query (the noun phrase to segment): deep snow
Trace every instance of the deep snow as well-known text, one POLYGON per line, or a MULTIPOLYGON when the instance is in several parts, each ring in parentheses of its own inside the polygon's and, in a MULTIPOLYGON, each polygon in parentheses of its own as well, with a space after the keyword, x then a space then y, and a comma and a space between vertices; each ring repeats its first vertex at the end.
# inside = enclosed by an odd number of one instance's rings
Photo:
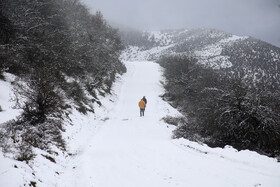
POLYGON ((23 163, 4 158, 0 153, 0 186, 6 186, 17 187, 22 181, 32 180, 36 181, 38 186, 77 187, 158 187, 173 187, 177 186, 188 187, 266 187, 280 187, 280 164, 274 159, 263 156, 251 151, 237 151, 231 147, 221 148, 213 148, 183 139, 171 139, 174 127, 164 123, 161 118, 167 115, 174 116, 181 115, 177 111, 159 97, 163 93, 161 69, 157 63, 142 61, 134 62, 125 62, 127 71, 114 86, 115 95, 102 99, 103 106, 96 109, 96 113, 84 116, 75 111, 71 116, 72 124, 67 124, 64 136, 68 144, 68 149, 72 156, 60 154, 56 158, 57 164, 51 163, 40 155, 35 159, 31 169, 23 163), (148 102, 144 117, 140 117, 138 103, 144 95, 148 98, 148 102), (36 173, 36 177, 31 174, 36 173), (18 168, 14 167, 15 163, 18 168))

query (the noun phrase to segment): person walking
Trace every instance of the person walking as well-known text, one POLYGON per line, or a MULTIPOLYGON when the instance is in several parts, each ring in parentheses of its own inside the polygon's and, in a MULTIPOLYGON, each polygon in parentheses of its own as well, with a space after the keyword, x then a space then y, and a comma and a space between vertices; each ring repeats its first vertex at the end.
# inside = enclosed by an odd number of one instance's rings
POLYGON ((140 117, 144 116, 144 112, 145 110, 146 104, 142 98, 138 104, 140 109, 140 117))

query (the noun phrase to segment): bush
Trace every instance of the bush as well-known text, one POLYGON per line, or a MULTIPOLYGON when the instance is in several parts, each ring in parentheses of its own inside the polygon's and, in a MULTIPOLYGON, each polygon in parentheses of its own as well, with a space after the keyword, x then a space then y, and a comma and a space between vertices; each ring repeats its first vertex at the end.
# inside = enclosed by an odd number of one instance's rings
POLYGON ((1 137, 0 138, 0 146, 4 152, 10 152, 15 154, 15 158, 18 160, 27 162, 35 157, 33 150, 34 146, 35 147, 52 153, 51 146, 54 145, 64 151, 66 150, 65 142, 62 137, 61 133, 63 129, 62 128, 61 121, 52 119, 46 119, 44 123, 37 123, 36 126, 28 121, 24 121, 25 117, 21 116, 16 120, 12 120, 6 123, 2 124, 2 128, 0 132, 1 137))
POLYGON ((15 83, 14 90, 15 95, 16 107, 23 110, 22 118, 24 122, 28 121, 31 125, 35 125, 38 123, 44 123, 47 117, 55 117, 59 116, 62 111, 62 107, 64 103, 62 96, 62 94, 55 84, 55 78, 48 75, 50 70, 48 70, 45 68, 38 69, 32 74, 24 79, 19 80, 15 83))
POLYGON ((32 147, 30 145, 22 143, 18 148, 18 153, 15 157, 16 160, 21 161, 25 161, 27 163, 35 157, 35 155, 32 150, 32 147))
POLYGON ((186 122, 186 119, 182 117, 177 117, 165 116, 167 117, 163 117, 162 120, 166 123, 176 126, 178 126, 183 123, 186 122))

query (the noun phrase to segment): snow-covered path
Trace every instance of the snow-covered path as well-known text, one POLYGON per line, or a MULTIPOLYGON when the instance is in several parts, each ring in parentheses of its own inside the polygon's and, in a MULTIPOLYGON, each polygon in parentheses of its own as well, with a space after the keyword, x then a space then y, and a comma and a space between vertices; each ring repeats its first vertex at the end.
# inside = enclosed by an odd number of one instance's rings
POLYGON ((128 71, 123 77, 122 81, 117 89, 118 100, 114 104, 103 125, 89 140, 84 147, 80 154, 75 157, 69 165, 69 167, 60 177, 57 186, 62 186, 69 187, 73 186, 98 187, 168 187, 178 186, 187 187, 229 187, 234 186, 243 187, 280 187, 280 164, 274 160, 249 151, 238 152, 231 148, 225 149, 212 149, 204 145, 200 145, 183 139, 175 140, 171 139, 173 127, 166 124, 160 119, 167 115, 180 115, 172 107, 162 100, 159 96, 163 91, 160 82, 162 78, 159 66, 152 62, 126 62, 128 71), (145 117, 139 117, 138 101, 145 95, 148 101, 145 117))

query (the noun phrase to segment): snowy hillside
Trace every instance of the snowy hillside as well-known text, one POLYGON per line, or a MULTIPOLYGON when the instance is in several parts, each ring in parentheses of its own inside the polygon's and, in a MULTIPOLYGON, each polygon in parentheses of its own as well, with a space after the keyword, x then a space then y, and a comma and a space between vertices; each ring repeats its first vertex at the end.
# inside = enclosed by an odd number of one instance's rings
MULTIPOLYGON (((280 62, 280 49, 272 45, 250 37, 244 36, 239 36, 212 29, 194 29, 192 30, 179 30, 157 31, 145 32, 143 36, 148 36, 149 41, 146 41, 147 45, 145 46, 142 41, 141 46, 134 43, 130 43, 131 38, 125 37, 122 39, 127 42, 127 47, 122 56, 122 60, 158 60, 160 56, 164 55, 181 54, 185 54, 190 55, 198 59, 201 64, 205 64, 214 68, 220 68, 230 67, 235 61, 238 55, 243 57, 244 61, 254 61, 256 57, 261 59, 263 61, 267 61, 280 62), (155 44, 151 46, 151 42, 155 44)), ((145 41, 146 38, 142 39, 145 41)))
POLYGON ((171 136, 175 126, 166 125, 161 119, 167 115, 172 116, 181 116, 177 111, 159 97, 164 92, 160 81, 163 79, 161 69, 158 64, 146 61, 125 62, 128 70, 113 86, 114 95, 103 99, 104 107, 97 107, 95 115, 90 114, 85 116, 73 111, 70 117, 71 121, 66 127, 64 135, 68 143, 68 153, 58 152, 58 155, 49 155, 55 159, 55 163, 43 156, 49 154, 37 150, 38 156, 28 166, 24 163, 0 156, 0 186, 16 187, 26 185, 43 186, 72 187, 87 186, 110 187, 141 187, 145 186, 156 187, 192 186, 203 187, 229 187, 234 186, 243 187, 278 187, 280 183, 280 165, 276 159, 266 157, 251 151, 238 151, 230 147, 213 149, 205 145, 182 139, 173 140, 171 136), (148 100, 145 117, 139 117, 138 102, 144 94, 148 100))

